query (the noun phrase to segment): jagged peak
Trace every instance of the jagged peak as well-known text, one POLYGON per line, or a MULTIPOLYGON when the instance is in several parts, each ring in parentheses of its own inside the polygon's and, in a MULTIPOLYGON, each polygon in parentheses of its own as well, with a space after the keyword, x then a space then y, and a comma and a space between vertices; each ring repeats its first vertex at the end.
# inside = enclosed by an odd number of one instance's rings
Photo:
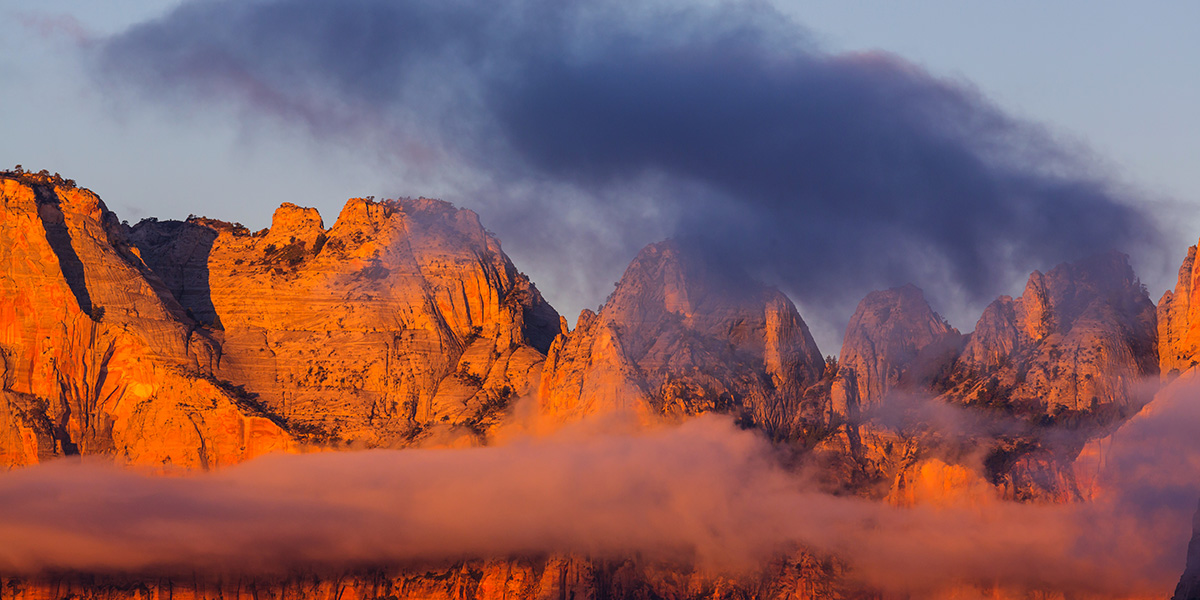
POLYGON ((901 287, 872 291, 860 301, 848 324, 844 339, 848 341, 861 337, 876 338, 883 332, 897 332, 907 336, 919 332, 927 332, 941 334, 957 331, 946 322, 944 318, 933 310, 921 289, 912 284, 907 284, 901 287))
POLYGON ((1146 290, 1134 272, 1127 255, 1113 251, 1089 256, 1076 261, 1062 263, 1045 273, 1038 271, 1032 273, 1021 298, 1020 308, 1023 312, 1022 326, 1026 334, 1035 340, 1066 329, 1097 300, 1103 300, 1126 312, 1138 312, 1151 302, 1146 290))
MULTIPOLYGON (((890 390, 910 379, 922 379, 930 368, 929 362, 943 359, 949 350, 956 350, 961 339, 961 334, 932 309, 920 288, 908 283, 904 286, 871 292, 859 303, 847 326, 839 361, 842 379, 854 390, 845 390, 845 394, 866 406, 878 402, 890 390)), ((835 398, 835 404, 855 404, 847 400, 835 398)))

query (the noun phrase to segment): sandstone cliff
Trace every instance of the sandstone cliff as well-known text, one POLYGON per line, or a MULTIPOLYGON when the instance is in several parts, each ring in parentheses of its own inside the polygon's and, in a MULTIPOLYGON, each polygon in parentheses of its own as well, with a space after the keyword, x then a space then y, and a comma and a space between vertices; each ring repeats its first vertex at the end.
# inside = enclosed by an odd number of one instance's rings
POLYGON ((0 436, 0 452, 5 466, 31 464, 53 456, 100 453, 131 464, 205 467, 234 463, 269 451, 290 447, 290 436, 256 407, 222 388, 208 369, 219 347, 192 321, 141 261, 114 216, 95 195, 47 176, 6 174, 0 177, 0 269, 0 436))
POLYGON ((1137 390, 1138 381, 1159 373, 1155 307, 1131 269, 1125 256, 1113 253, 1058 266, 1047 273, 1033 272, 1021 298, 1002 297, 986 308, 958 363, 954 384, 948 396, 962 402, 984 404, 1005 403, 1025 413, 1083 412, 1087 413, 1136 411, 1144 397, 1137 390))
POLYGON ((1174 291, 1167 290, 1161 298, 1157 308, 1160 369, 1164 376, 1177 375, 1200 363, 1200 302, 1193 297, 1198 291, 1196 283, 1200 274, 1197 270, 1196 258, 1197 246, 1191 246, 1179 270, 1178 281, 1174 291))
POLYGON ((909 286, 868 295, 851 319, 830 396, 838 429, 819 445, 825 476, 839 487, 904 503, 920 499, 911 490, 936 473, 951 473, 949 481, 962 480, 965 489, 945 492, 949 498, 977 489, 978 478, 995 484, 997 496, 1013 500, 1068 501, 1084 497, 1072 464, 1088 440, 1105 435, 1149 400, 1143 381, 1158 374, 1155 309, 1123 255, 1109 253, 1032 274, 1021 298, 1002 297, 988 306, 972 334, 962 337, 934 314, 917 289, 909 286), (900 392, 879 415, 880 402, 894 392, 900 392))
POLYGON ((930 307, 921 290, 911 285, 873 292, 861 301, 848 323, 839 360, 839 372, 833 388, 833 411, 844 417, 878 404, 890 390, 900 387, 919 389, 926 387, 941 367, 952 361, 959 351, 961 335, 930 307))
POLYGON ((212 369, 219 377, 238 384, 312 441, 324 443, 361 442, 369 445, 402 446, 439 426, 479 434, 495 422, 509 402, 528 392, 537 380, 544 353, 561 328, 559 316, 503 253, 497 240, 481 226, 475 213, 430 199, 382 201, 351 199, 328 231, 316 210, 285 203, 276 211, 270 228, 254 234, 239 226, 197 217, 185 222, 144 221, 132 229, 131 237, 148 264, 192 315, 207 325, 221 349, 212 369))
POLYGON ((805 392, 821 378, 825 363, 803 320, 790 300, 777 290, 757 284, 729 281, 669 241, 647 246, 635 258, 598 314, 584 310, 573 331, 555 341, 549 352, 540 388, 542 412, 553 419, 568 420, 619 409, 631 409, 647 419, 675 418, 712 411, 739 413, 773 437, 785 438, 820 420, 824 407, 821 398, 806 398, 805 392))
MULTIPOLYGON (((211 468, 308 443, 403 446, 446 434, 445 440, 477 442, 521 394, 536 396, 542 415, 558 423, 626 409, 652 422, 668 422, 711 411, 731 413, 792 450, 818 457, 833 488, 902 505, 983 505, 1001 500, 1065 502, 1083 497, 1073 468, 1084 442, 1108 432, 1140 407, 1139 379, 1191 367, 1200 356, 1191 303, 1195 247, 1190 251, 1175 292, 1165 295, 1157 313, 1122 255, 1106 255, 1032 274, 1021 298, 1002 297, 987 308, 973 333, 963 337, 940 318, 912 285, 870 294, 851 319, 836 371, 822 357, 794 305, 779 291, 716 271, 669 242, 650 245, 636 257, 600 311, 584 311, 571 333, 472 213, 435 200, 349 201, 330 229, 315 210, 284 203, 261 232, 206 218, 123 227, 93 194, 45 176, 0 176, 0 466, 22 466, 69 454, 100 454, 128 464, 211 468), (946 406, 955 411, 951 427, 933 418, 946 406)), ((0 579, 0 598, 290 597, 299 598, 874 598, 851 583, 840 561, 797 551, 740 580, 697 571, 695 565, 653 563, 630 557, 503 557, 365 572, 222 580, 69 576, 40 580, 0 579)))

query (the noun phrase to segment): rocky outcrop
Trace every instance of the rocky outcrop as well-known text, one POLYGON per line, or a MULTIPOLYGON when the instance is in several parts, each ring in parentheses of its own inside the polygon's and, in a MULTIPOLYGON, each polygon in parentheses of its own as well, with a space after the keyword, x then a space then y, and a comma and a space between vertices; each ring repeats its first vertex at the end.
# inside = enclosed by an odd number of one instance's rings
POLYGON ((635 258, 598 314, 584 310, 573 332, 556 340, 549 352, 539 394, 543 413, 551 419, 566 420, 627 408, 650 419, 679 417, 712 411, 740 413, 774 437, 793 435, 804 419, 817 420, 823 408, 820 401, 805 402, 805 393, 824 373, 824 360, 793 303, 777 290, 748 282, 734 281, 690 255, 671 241, 646 246, 635 258))
POLYGON ((351 199, 328 231, 316 210, 285 203, 275 212, 271 228, 253 234, 239 225, 195 217, 185 222, 144 221, 132 229, 131 237, 147 263, 191 313, 211 329, 222 350, 213 373, 240 386, 311 441, 322 443, 361 443, 372 446, 402 446, 442 428, 477 437, 498 419, 507 405, 536 386, 544 353, 561 330, 560 318, 502 252, 499 242, 481 226, 475 213, 430 199, 382 201, 351 199))
POLYGON ((931 393, 940 393, 940 402, 965 406, 974 425, 952 443, 961 453, 982 456, 982 464, 975 467, 995 487, 1000 498, 1019 501, 1070 502, 1092 494, 1090 477, 1079 478, 1075 462, 1089 441, 1104 436, 1149 401, 1143 381, 1158 374, 1155 309, 1124 255, 1112 253, 1060 265, 1046 273, 1033 272, 1020 298, 1001 297, 987 307, 954 365, 933 381, 931 393))
POLYGON ((449 564, 415 565, 407 569, 377 569, 337 574, 297 572, 288 576, 246 576, 206 577, 202 574, 180 578, 115 576, 71 576, 25 579, 0 575, 0 600, 56 600, 60 598, 78 598, 82 600, 123 600, 182 597, 198 600, 240 598, 313 600, 418 598, 432 600, 556 600, 651 599, 674 600, 749 598, 779 599, 816 598, 832 600, 879 597, 854 580, 841 560, 801 552, 790 558, 776 560, 760 571, 739 575, 709 573, 689 565, 630 558, 593 559, 575 555, 465 561, 449 564))
POLYGON ((255 405, 221 387, 209 369, 219 352, 218 345, 197 326, 141 261, 115 217, 93 193, 48 177, 24 174, 0 175, 0 270, 0 444, 3 466, 31 464, 56 455, 101 454, 129 464, 209 467, 233 463, 291 445, 291 437, 255 405))
POLYGON ((1155 308, 1123 255, 1112 253, 1058 266, 1047 273, 1033 272, 1021 298, 1002 297, 987 307, 959 360, 953 379, 958 380, 947 396, 961 402, 1011 407, 1023 413, 1135 411, 1143 400, 1138 390, 1138 381, 1159 373, 1155 308))
POLYGON ((927 386, 943 367, 951 363, 959 350, 961 335, 930 307, 921 290, 910 284, 902 287, 872 292, 861 301, 848 323, 839 360, 839 372, 833 388, 833 410, 843 417, 854 416, 859 411, 879 404, 888 392, 899 387, 918 389, 927 386))
POLYGON ((1200 276, 1196 263, 1197 246, 1191 246, 1179 270, 1178 279, 1175 289, 1166 291, 1160 300, 1157 308, 1158 330, 1158 352, 1161 372, 1165 376, 1177 375, 1200 363, 1200 301, 1193 296, 1197 291, 1196 281, 1200 276))
MULTIPOLYGON (((918 290, 912 286, 869 294, 851 320, 830 394, 837 427, 818 447, 825 476, 838 489, 908 503, 923 498, 911 492, 932 474, 950 473, 949 482, 987 480, 1000 498, 1023 501, 1064 502, 1080 499, 1088 492, 1076 476, 1074 463, 1087 441, 1104 435, 1147 402, 1142 381, 1158 374, 1155 309, 1123 255, 1109 253, 1032 274, 1021 298, 1001 297, 986 308, 975 329, 965 340, 931 311, 918 290), (962 406, 949 431, 921 413, 945 414, 942 404, 962 406), (880 416, 872 413, 884 396, 902 392, 880 416)), ((945 492, 947 496, 976 495, 977 484, 945 492)))

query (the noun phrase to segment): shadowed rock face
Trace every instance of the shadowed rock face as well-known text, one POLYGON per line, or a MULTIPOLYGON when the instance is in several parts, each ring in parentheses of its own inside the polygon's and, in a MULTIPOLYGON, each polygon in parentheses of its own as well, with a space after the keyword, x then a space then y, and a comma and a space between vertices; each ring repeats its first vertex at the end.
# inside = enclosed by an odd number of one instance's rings
POLYGON ((653 600, 678 600, 742 598, 801 598, 877 600, 879 596, 855 584, 842 561, 802 552, 766 565, 761 572, 736 577, 703 572, 688 565, 632 558, 597 559, 571 554, 521 558, 459 561, 451 564, 416 565, 406 569, 377 569, 335 574, 299 571, 284 577, 239 576, 204 579, 203 574, 174 579, 166 577, 67 576, 46 580, 16 578, 0 575, 0 585, 22 600, 54 600, 71 597, 89 600, 139 600, 149 597, 159 598, 182 597, 198 600, 247 599, 271 600, 289 598, 320 600, 415 598, 434 600, 653 600))
POLYGON ((797 418, 818 418, 823 408, 818 401, 805 405, 804 393, 820 379, 825 364, 806 326, 792 303, 781 292, 761 285, 727 281, 684 254, 671 241, 649 245, 635 258, 598 314, 584 310, 574 331, 556 341, 550 351, 541 384, 542 410, 553 419, 567 420, 618 409, 633 409, 649 419, 697 414, 710 411, 743 412, 771 435, 788 435, 798 426, 797 418))
POLYGON ((1188 546, 1185 569, 1175 590, 1172 600, 1195 600, 1200 599, 1200 507, 1193 520, 1193 534, 1188 546))
POLYGON ((0 350, 3 388, 0 392, 0 453, 4 466, 32 464, 57 455, 106 454, 121 462, 140 465, 164 465, 201 468, 235 463, 291 444, 291 437, 254 407, 213 382, 211 368, 218 354, 218 345, 204 334, 144 265, 126 239, 116 219, 94 194, 41 176, 0 176, 3 221, 0 229, 0 350))
POLYGON ((834 385, 834 411, 844 417, 878 404, 889 391, 900 386, 914 388, 927 383, 939 367, 951 360, 958 351, 961 335, 930 307, 921 290, 911 285, 873 292, 861 301, 849 322, 839 358, 839 376, 834 385))
POLYGON ((560 319, 524 275, 518 272, 474 214, 431 199, 374 202, 352 198, 328 231, 316 210, 284 203, 275 213, 271 228, 254 234, 239 226, 203 218, 179 222, 142 222, 133 229, 132 238, 148 262, 197 318, 213 327, 222 351, 216 374, 256 395, 269 409, 317 441, 347 440, 387 446, 403 445, 435 427, 457 427, 481 433, 511 400, 527 392, 538 376, 544 353, 560 330, 560 319))

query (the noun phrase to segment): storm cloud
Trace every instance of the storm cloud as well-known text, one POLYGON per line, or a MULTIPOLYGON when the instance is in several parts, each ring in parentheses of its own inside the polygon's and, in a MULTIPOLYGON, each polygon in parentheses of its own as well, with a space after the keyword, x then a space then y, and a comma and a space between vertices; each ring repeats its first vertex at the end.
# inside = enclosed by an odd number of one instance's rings
POLYGON ((1136 254, 1159 249, 1160 227, 1094 166, 1036 126, 1008 116, 967 84, 939 78, 898 57, 884 53, 830 54, 813 45, 805 29, 762 2, 718 4, 524 1, 499 3, 368 0, 220 0, 186 3, 160 19, 142 24, 92 47, 105 81, 163 103, 228 105, 250 116, 308 128, 322 141, 350 144, 382 157, 415 190, 448 190, 449 199, 480 211, 517 259, 553 290, 599 298, 639 246, 669 235, 731 271, 747 272, 779 286, 810 309, 846 307, 870 289, 915 282, 938 302, 986 302, 1029 272, 1110 248, 1136 254))

